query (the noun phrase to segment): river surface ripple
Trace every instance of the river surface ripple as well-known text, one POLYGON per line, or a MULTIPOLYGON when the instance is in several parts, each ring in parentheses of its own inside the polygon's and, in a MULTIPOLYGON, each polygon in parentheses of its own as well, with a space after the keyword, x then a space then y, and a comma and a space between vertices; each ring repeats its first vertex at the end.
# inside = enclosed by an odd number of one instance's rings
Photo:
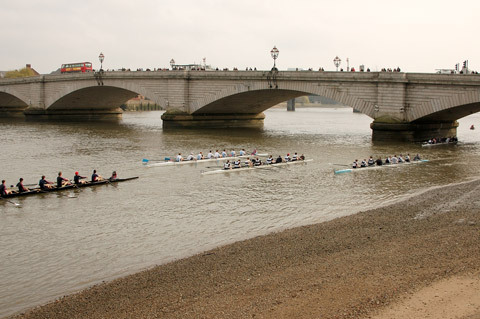
POLYGON ((115 169, 121 177, 139 176, 139 179, 119 184, 15 199, 21 208, 0 200, 0 318, 98 283, 187 256, 224 244, 296 226, 321 222, 401 199, 428 188, 464 181, 479 176, 480 132, 468 129, 472 123, 480 127, 480 114, 475 114, 460 120, 459 145, 423 148, 417 144, 375 144, 371 142, 370 118, 346 108, 331 109, 299 108, 294 113, 281 109, 267 110, 264 130, 193 130, 163 131, 159 112, 127 112, 119 123, 58 123, 0 120, 0 128, 2 132, 0 159, 2 163, 1 179, 6 179, 8 185, 16 183, 21 176, 27 184, 36 183, 43 173, 52 181, 60 170, 71 179, 75 170, 88 177, 94 169, 106 177, 115 169), (295 152, 303 153, 315 161, 302 165, 224 174, 201 175, 201 171, 211 169, 216 163, 167 167, 144 167, 141 158, 154 159, 181 153, 242 148, 279 155, 295 152), (419 153, 431 162, 402 167, 335 175, 332 170, 357 159, 401 153, 419 153), (67 194, 76 194, 78 198, 67 198, 67 194))

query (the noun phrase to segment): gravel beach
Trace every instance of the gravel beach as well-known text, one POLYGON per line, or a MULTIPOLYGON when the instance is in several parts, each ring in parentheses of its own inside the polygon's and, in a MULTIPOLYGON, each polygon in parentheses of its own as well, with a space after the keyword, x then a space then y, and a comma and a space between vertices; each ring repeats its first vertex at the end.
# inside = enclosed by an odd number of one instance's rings
POLYGON ((417 315, 400 316, 399 312, 416 307, 425 312, 419 318, 480 318, 480 296, 474 292, 480 281, 480 179, 463 183, 429 190, 400 202, 319 224, 296 228, 239 242, 160 266, 123 278, 94 286, 77 294, 66 296, 46 305, 26 311, 10 318, 116 318, 388 318, 413 318, 417 315), (467 292, 473 301, 463 306, 448 307, 448 302, 467 299, 467 292), (438 310, 443 303, 446 309, 441 316, 430 316, 429 308, 438 310), (450 298, 439 295, 438 291, 449 293, 450 298), (408 304, 420 300, 426 300, 417 305, 408 304), (432 303, 441 297, 444 302, 432 303))

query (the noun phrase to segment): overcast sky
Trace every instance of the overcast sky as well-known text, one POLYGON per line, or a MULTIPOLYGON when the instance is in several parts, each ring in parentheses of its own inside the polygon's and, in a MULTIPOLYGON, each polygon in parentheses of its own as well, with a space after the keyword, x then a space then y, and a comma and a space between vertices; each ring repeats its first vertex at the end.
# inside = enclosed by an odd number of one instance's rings
POLYGON ((356 69, 361 63, 373 70, 399 67, 406 72, 433 72, 439 68, 449 68, 468 59, 470 68, 480 71, 480 41, 478 35, 480 28, 480 0, 403 0, 399 1, 381 0, 236 0, 79 0, 0 0, 0 70, 22 69, 29 62, 39 73, 49 73, 59 68, 62 63, 88 61, 93 62, 95 68, 99 68, 98 54, 104 52, 104 69, 169 67, 169 62, 173 57, 178 64, 201 63, 203 57, 214 67, 270 69, 274 65, 269 51, 276 45, 280 53, 276 64, 281 71, 293 67, 334 70, 333 58, 338 55, 342 60, 342 67, 346 68, 346 58, 356 69))

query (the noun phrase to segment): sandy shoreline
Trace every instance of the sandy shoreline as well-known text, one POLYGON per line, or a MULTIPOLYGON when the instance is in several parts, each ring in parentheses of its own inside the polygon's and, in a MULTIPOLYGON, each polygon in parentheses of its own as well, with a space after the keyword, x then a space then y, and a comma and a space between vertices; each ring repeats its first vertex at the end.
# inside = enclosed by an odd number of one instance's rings
MULTIPOLYGON (((18 315, 13 318, 377 318, 412 318, 406 313, 401 317, 398 312, 415 307, 424 312, 421 317, 426 318, 430 307, 432 311, 439 308, 439 304, 424 302, 419 306, 408 304, 409 299, 415 301, 428 294, 425 289, 431 288, 452 293, 450 301, 464 300, 469 287, 477 287, 480 280, 480 180, 431 190, 402 202, 319 224, 292 229, 231 244, 188 258, 164 265, 88 289, 18 315), (455 290, 454 286, 466 280, 466 284, 455 290)), ((461 306, 447 307, 441 318, 480 318, 480 306, 473 301, 461 306)))

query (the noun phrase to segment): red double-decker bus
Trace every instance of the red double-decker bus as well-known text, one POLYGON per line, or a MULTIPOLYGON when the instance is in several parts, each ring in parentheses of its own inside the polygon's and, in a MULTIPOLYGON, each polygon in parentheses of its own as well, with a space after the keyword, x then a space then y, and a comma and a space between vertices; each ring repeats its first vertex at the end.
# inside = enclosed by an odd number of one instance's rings
POLYGON ((91 72, 92 70, 92 63, 90 62, 81 62, 79 63, 62 64, 61 67, 61 73, 80 73, 91 72))

